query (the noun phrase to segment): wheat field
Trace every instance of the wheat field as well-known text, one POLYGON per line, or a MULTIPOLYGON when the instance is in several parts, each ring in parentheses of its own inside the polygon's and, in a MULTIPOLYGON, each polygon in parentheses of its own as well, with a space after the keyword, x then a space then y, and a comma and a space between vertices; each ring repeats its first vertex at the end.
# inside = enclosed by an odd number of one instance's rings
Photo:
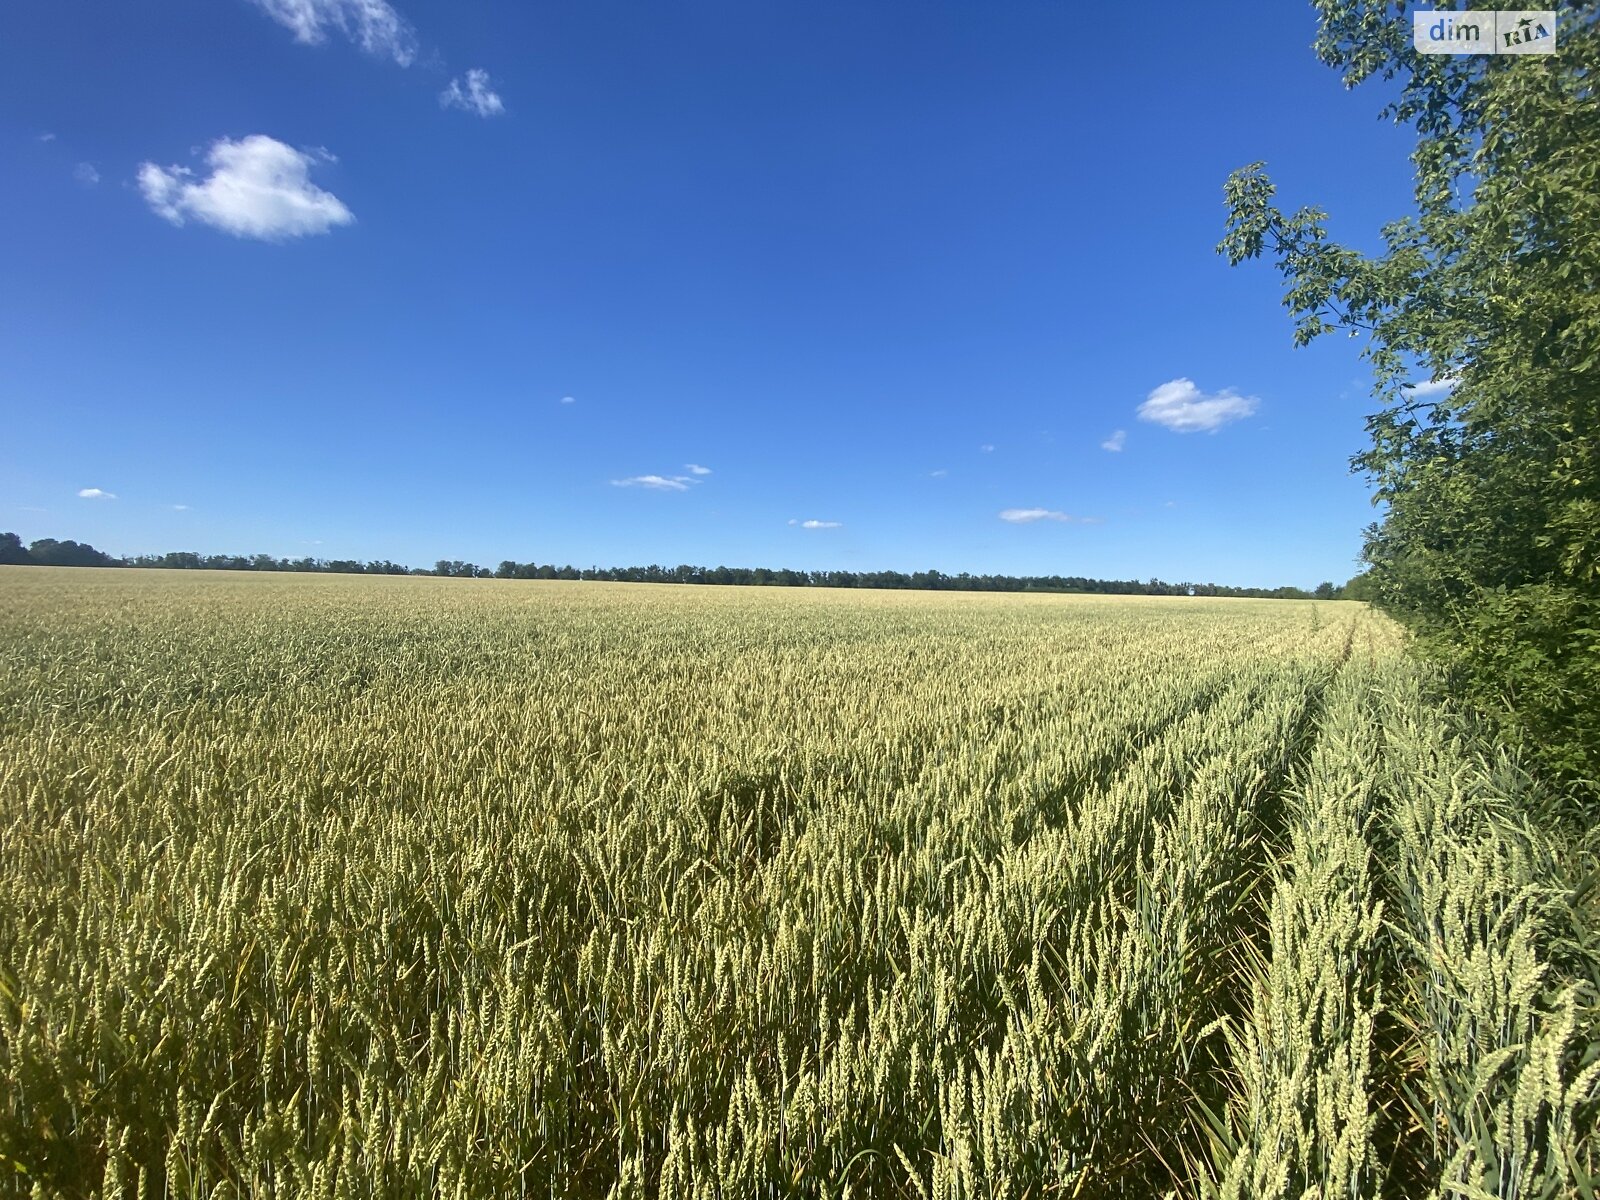
POLYGON ((1578 818, 1449 712, 1389 621, 1357 604, 0 568, 0 1188, 13 1195, 135 1197, 1159 1197, 1589 1196, 1600 1167, 1594 843, 1578 818))

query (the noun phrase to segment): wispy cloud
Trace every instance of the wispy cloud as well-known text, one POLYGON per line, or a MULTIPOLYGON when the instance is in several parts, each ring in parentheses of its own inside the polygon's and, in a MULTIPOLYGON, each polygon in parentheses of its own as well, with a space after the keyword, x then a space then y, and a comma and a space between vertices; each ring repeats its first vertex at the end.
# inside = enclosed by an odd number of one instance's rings
POLYGON ((979 448, 980 452, 987 453, 992 453, 996 448, 994 444, 985 443, 980 445, 979 448))
POLYGON ((472 68, 467 71, 464 76, 453 79, 439 96, 441 107, 458 109, 486 118, 504 113, 503 99, 493 89, 489 75, 484 69, 472 68))
POLYGON ((695 476, 708 476, 713 473, 711 469, 694 463, 685 464, 685 469, 695 476))
POLYGON ((212 173, 199 180, 189 168, 175 166, 164 168, 150 162, 142 163, 137 180, 145 200, 156 214, 181 227, 190 218, 233 235, 271 241, 322 233, 354 221, 353 214, 337 197, 309 182, 309 171, 319 161, 336 161, 325 151, 303 152, 265 135, 252 135, 236 141, 223 138, 213 143, 205 159, 212 173))
POLYGON ((1404 390, 1413 398, 1426 398, 1451 393, 1459 381, 1454 377, 1445 377, 1407 385, 1404 390))
POLYGON ((653 474, 650 474, 611 480, 612 486, 625 487, 638 487, 658 490, 687 491, 692 481, 686 477, 677 476, 669 477, 653 474))
POLYGON ((576 397, 570 396, 563 396, 558 403, 565 405, 570 405, 576 403, 576 397))
POLYGON ((101 176, 93 164, 86 162, 79 162, 74 169, 72 177, 79 183, 85 186, 94 186, 100 182, 101 176))
POLYGON ((841 528, 844 523, 836 521, 827 521, 812 519, 803 520, 791 519, 787 522, 791 526, 797 526, 803 529, 812 530, 823 530, 841 528))
POLYGON ((78 498, 93 500, 114 500, 118 498, 114 493, 95 487, 81 488, 77 493, 78 498))
POLYGON ((1179 378, 1163 384, 1151 391, 1137 411, 1140 419, 1158 424, 1178 433, 1214 432, 1230 422, 1249 416, 1257 410, 1259 399, 1240 395, 1230 388, 1214 394, 1203 393, 1189 378, 1179 378))
POLYGON ((169 507, 174 511, 179 512, 190 511, 190 506, 186 504, 173 504, 169 507))
POLYGON ((385 0, 252 0, 256 5, 293 34, 296 41, 310 45, 322 44, 331 33, 338 33, 369 54, 390 59, 402 67, 408 66, 415 60, 417 52, 416 37, 409 23, 385 0))
POLYGON ((37 140, 42 143, 48 143, 56 140, 57 135, 53 132, 47 131, 37 134, 37 140))
POLYGON ((1120 452, 1124 449, 1127 435, 1125 430, 1118 429, 1101 443, 1101 449, 1111 452, 1120 452))
POLYGON ((943 478, 948 476, 949 472, 947 469, 940 468, 929 472, 929 477, 934 478, 943 478))
POLYGON ((1089 524, 1098 523, 1098 518, 1079 518, 1060 511, 1041 508, 1010 508, 1001 511, 998 515, 1001 520, 1012 523, 1025 524, 1045 520, 1064 523, 1078 523, 1089 524))

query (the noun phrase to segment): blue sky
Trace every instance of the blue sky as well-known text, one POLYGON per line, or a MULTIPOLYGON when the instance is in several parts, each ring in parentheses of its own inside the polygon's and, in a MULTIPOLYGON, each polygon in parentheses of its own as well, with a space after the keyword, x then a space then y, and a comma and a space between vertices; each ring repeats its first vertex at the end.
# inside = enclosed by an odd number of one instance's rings
POLYGON ((117 553, 184 549, 373 559, 712 564, 1064 574, 1306 585, 1349 577, 1372 506, 1346 460, 1363 445, 1368 373, 1344 338, 1296 351, 1271 267, 1229 268, 1217 254, 1226 173, 1265 158, 1287 203, 1327 207, 1335 235, 1366 247, 1410 202, 1409 140, 1315 60, 1310 4, 1265 0, 1201 9, 1174 1, 1095 11, 1056 0, 658 3, 569 0, 479 4, 386 0, 14 0, 0 18, 0 157, 7 181, 0 330, 0 530, 83 540, 117 553))

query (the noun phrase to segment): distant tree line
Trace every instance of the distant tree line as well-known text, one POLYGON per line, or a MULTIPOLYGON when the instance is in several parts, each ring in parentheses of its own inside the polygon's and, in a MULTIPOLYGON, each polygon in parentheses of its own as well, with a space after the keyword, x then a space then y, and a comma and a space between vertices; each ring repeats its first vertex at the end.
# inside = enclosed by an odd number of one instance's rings
POLYGON ((1159 580, 1102 580, 1079 576, 952 575, 935 570, 917 572, 817 570, 691 566, 579 567, 504 560, 494 569, 461 560, 438 560, 433 568, 412 568, 392 561, 273 557, 269 555, 207 555, 188 551, 114 558, 85 543, 41 539, 24 546, 16 533, 0 533, 0 565, 129 567, 167 569, 438 576, 447 578, 570 580, 642 583, 1003 592, 1057 592, 1061 593, 1303 599, 1359 598, 1359 579, 1341 587, 1326 581, 1310 592, 1296 587, 1252 588, 1205 583, 1170 583, 1159 580))
POLYGON ((412 568, 386 560, 369 561, 305 557, 296 559, 278 558, 263 554, 251 555, 205 555, 193 552, 170 552, 162 555, 139 555, 119 559, 117 565, 145 568, 211 570, 397 575, 431 575, 438 572, 412 568))
POLYGON ((113 557, 86 543, 48 538, 36 540, 24 546, 17 533, 0 532, 0 565, 127 567, 171 569, 345 573, 357 574, 430 575, 443 572, 415 569, 385 560, 367 561, 311 558, 277 558, 267 555, 206 555, 193 552, 171 552, 166 554, 113 557))
POLYGON ((25 547, 15 532, 0 533, 0 565, 86 566, 105 567, 124 565, 122 561, 106 554, 87 544, 69 540, 61 541, 51 538, 38 539, 25 547))
POLYGON ((1310 599, 1334 599, 1343 590, 1325 582, 1312 593, 1292 586, 1269 589, 1233 587, 1209 583, 1170 583, 1154 578, 1147 580, 1105 580, 1076 576, 1031 576, 948 574, 935 570, 914 572, 825 570, 805 571, 789 569, 649 565, 640 567, 584 568, 503 560, 493 572, 467 564, 440 563, 434 574, 463 575, 475 571, 478 577, 529 579, 560 579, 677 584, 1008 592, 1028 591, 1131 595, 1180 595, 1310 599))

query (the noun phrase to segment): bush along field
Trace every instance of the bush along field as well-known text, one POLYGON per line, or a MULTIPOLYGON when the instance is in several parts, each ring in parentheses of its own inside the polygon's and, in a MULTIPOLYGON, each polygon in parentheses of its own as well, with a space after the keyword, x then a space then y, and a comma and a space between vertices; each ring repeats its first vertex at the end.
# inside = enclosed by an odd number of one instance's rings
POLYGON ((0 1178, 8 1194, 48 1196, 475 1197, 1589 1197, 1600 1172, 1595 839, 1566 804, 1450 714, 1392 622, 1357 603, 724 589, 476 580, 0 569, 0 1178))

